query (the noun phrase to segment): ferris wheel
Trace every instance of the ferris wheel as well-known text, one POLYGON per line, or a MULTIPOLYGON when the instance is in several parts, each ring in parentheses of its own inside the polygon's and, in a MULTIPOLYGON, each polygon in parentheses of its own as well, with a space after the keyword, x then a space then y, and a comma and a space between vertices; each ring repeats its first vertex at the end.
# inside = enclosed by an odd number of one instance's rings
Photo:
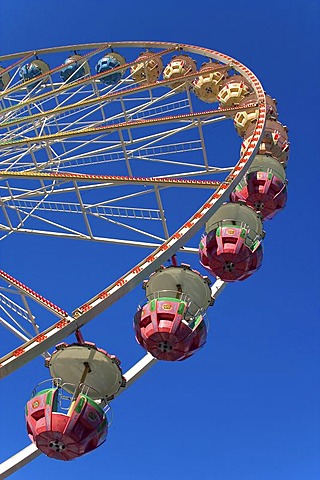
POLYGON ((279 122, 276 101, 265 93, 258 79, 248 68, 229 56, 206 48, 166 42, 114 42, 53 48, 0 57, 0 178, 1 206, 0 233, 3 246, 14 233, 36 235, 66 239, 102 243, 112 253, 115 247, 150 252, 141 260, 128 264, 119 278, 69 313, 7 272, 0 270, 0 323, 10 334, 12 341, 0 360, 0 377, 5 377, 42 354, 51 376, 49 384, 40 384, 27 404, 26 421, 31 444, 2 465, 0 470, 6 477, 41 453, 57 459, 70 460, 91 451, 103 443, 107 435, 109 404, 158 360, 179 361, 189 358, 204 345, 207 337, 206 312, 228 282, 245 280, 262 265, 265 222, 285 207, 287 196, 286 168, 289 146, 287 128, 279 122), (133 314, 136 339, 148 353, 126 373, 122 372, 119 359, 83 337, 81 328, 113 304, 120 301, 130 290, 143 285, 146 299, 133 314), (180 252, 191 257, 187 264, 179 261, 180 252), (75 333, 75 342, 68 344, 63 340, 75 333), (200 246, 191 242, 202 231, 200 246), (39 321, 38 309, 46 312, 39 321), (229 139, 230 124, 235 133, 229 139), (226 154, 225 143, 232 145, 226 154), (197 272, 199 267, 209 275, 197 272))

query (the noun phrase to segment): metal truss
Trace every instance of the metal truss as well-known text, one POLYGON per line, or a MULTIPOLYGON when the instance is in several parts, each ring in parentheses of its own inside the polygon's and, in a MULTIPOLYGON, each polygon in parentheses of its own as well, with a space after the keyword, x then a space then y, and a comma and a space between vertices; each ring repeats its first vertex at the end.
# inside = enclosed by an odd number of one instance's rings
MULTIPOLYGON (((160 42, 120 42, 112 44, 81 45, 76 48, 91 65, 111 49, 119 50, 127 59, 127 63, 111 71, 125 71, 121 82, 111 87, 100 81, 105 74, 87 75, 77 81, 61 82, 59 74, 68 51, 74 51, 76 47, 63 47, 0 57, 12 79, 0 95, 0 240, 7 241, 10 234, 24 233, 101 242, 106 244, 149 248, 154 250, 136 265, 130 265, 126 273, 69 314, 6 272, 0 269, 0 323, 13 334, 15 341, 11 350, 0 357, 0 377, 4 377, 48 350, 89 322, 137 286, 157 268, 180 250, 194 254, 197 248, 186 245, 226 199, 249 167, 258 149, 266 119, 266 98, 261 84, 249 69, 229 56, 204 48, 160 42), (139 51, 150 47, 166 64, 174 54, 182 52, 191 55, 199 62, 213 60, 219 63, 223 72, 233 69, 248 80, 256 97, 256 102, 244 108, 258 110, 258 117, 251 141, 239 160, 220 158, 214 141, 209 141, 220 123, 231 118, 245 107, 221 108, 216 103, 209 109, 189 93, 190 87, 198 72, 184 75, 185 89, 173 88, 171 80, 159 80, 153 83, 136 83, 130 69, 138 63, 139 51), (51 69, 34 80, 21 83, 18 77, 19 67, 39 56, 49 63, 51 69), (185 207, 178 215, 168 200, 174 189, 178 189, 185 207), (47 311, 46 321, 39 326, 37 322, 39 308, 47 311)), ((4 464, 1 471, 6 476, 39 454, 32 445, 4 464)), ((148 356, 126 375, 131 383, 156 361, 148 356)), ((213 295, 218 295, 225 285, 218 280, 213 286, 213 295)))
MULTIPOLYGON (((0 465, 0 475, 2 479, 6 478, 19 469, 38 457, 41 453, 37 448, 35 444, 31 444, 19 452, 11 457, 0 465)), ((158 361, 150 354, 148 353, 124 374, 126 381, 126 386, 117 393, 115 397, 116 398, 127 389, 154 365, 158 361)), ((212 295, 216 300, 226 286, 225 282, 217 280, 212 287, 212 295)))

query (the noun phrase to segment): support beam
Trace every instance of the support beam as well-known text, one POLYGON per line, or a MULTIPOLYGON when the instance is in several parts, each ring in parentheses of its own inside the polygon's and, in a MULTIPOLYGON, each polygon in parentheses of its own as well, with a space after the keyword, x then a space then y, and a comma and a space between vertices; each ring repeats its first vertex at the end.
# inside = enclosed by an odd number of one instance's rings
MULTIPOLYGON (((4 479, 33 460, 38 457, 41 453, 33 443, 7 460, 0 464, 0 479, 4 479)), ((150 354, 148 353, 125 373, 124 376, 127 382, 125 388, 120 390, 116 396, 116 397, 125 391, 137 380, 153 366, 158 361, 150 354)), ((226 283, 220 280, 217 280, 212 287, 212 293, 215 299, 216 299, 223 290, 226 285, 226 283)))
POLYGON ((6 478, 42 454, 37 448, 35 444, 31 444, 5 461, 0 465, 0 478, 1 480, 6 478))
POLYGON ((0 179, 7 179, 12 178, 16 179, 53 180, 60 180, 76 182, 86 182, 104 184, 111 186, 119 184, 140 185, 155 185, 181 187, 215 188, 221 185, 221 181, 185 179, 184 178, 156 177, 139 177, 125 176, 103 175, 86 174, 65 172, 50 172, 20 171, 0 171, 0 179))

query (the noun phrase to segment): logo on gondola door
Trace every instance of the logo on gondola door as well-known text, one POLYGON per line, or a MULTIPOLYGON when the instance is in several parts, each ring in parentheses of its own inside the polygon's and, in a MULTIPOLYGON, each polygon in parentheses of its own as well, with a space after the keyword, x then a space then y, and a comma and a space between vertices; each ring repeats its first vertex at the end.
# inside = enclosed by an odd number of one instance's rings
POLYGON ((97 417, 97 415, 93 412, 89 412, 88 417, 91 421, 95 421, 97 417))
POLYGON ((235 230, 233 229, 228 229, 227 231, 226 229, 226 234, 229 235, 233 235, 235 232, 235 230))
POLYGON ((162 306, 162 309, 167 311, 172 309, 172 305, 168 303, 164 303, 162 306))
POLYGON ((32 403, 32 408, 34 409, 39 407, 39 401, 37 400, 32 403))

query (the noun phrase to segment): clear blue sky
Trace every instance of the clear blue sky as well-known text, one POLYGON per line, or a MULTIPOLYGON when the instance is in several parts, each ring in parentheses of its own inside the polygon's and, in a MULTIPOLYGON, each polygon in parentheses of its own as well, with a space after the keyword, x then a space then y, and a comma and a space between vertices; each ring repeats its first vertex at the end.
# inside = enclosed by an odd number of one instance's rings
MULTIPOLYGON (((268 224, 263 267, 248 281, 228 286, 210 312, 211 325, 207 345, 192 358, 182 363, 159 363, 113 404, 114 420, 106 445, 77 461, 60 463, 42 456, 12 476, 15 480, 69 477, 102 475, 113 480, 212 480, 318 480, 320 476, 319 446, 320 438, 319 221, 319 102, 317 88, 319 73, 319 2, 314 0, 219 2, 164 1, 160 2, 132 1, 119 2, 60 0, 49 2, 17 0, 0 4, 0 54, 61 45, 123 40, 165 40, 203 46, 229 54, 253 70, 269 94, 277 98, 280 121, 289 127, 291 150, 287 172, 289 180, 289 198, 287 208, 268 224)), ((77 246, 37 237, 12 236, 0 244, 1 267, 70 312, 125 271, 112 261, 108 247, 77 242, 77 246)), ((0 402, 1 440, 1 459, 5 459, 28 444, 24 423, 23 409, 33 387, 48 375, 40 358, 2 381, 0 402)), ((84 329, 85 337, 122 358, 124 371, 142 356, 142 350, 134 342, 131 330, 131 320, 137 301, 144 296, 141 292, 129 294, 127 302, 117 305, 99 317, 84 329)))

